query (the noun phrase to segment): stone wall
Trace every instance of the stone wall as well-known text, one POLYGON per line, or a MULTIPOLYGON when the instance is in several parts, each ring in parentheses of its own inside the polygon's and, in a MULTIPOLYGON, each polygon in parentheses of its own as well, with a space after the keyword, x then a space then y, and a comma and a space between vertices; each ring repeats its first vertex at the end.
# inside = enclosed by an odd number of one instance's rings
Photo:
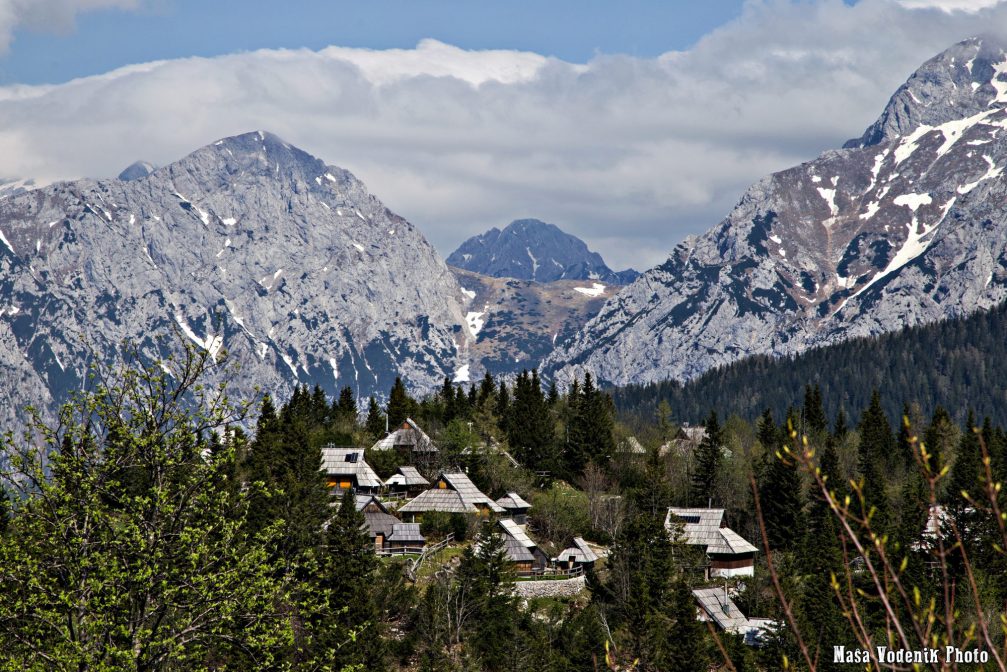
POLYGON ((515 591, 518 596, 527 599, 542 597, 569 597, 579 594, 585 587, 585 576, 581 576, 569 579, 555 580, 521 581, 515 582, 515 591))

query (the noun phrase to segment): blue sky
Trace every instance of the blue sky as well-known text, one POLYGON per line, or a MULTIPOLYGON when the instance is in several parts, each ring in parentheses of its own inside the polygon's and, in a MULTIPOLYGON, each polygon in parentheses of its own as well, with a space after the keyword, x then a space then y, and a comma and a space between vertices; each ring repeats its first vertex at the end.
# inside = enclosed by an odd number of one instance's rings
POLYGON ((131 11, 109 8, 78 15, 75 29, 55 32, 43 26, 17 28, 9 54, 0 58, 0 83, 53 83, 104 72, 130 63, 191 56, 209 56, 266 48, 319 48, 330 45, 379 49, 414 47, 422 38, 432 38, 468 49, 504 48, 531 51, 573 62, 587 62, 596 52, 628 54, 643 57, 686 48, 707 32, 739 15, 743 0, 684 1, 634 0, 561 0, 546 2, 531 0, 366 0, 362 1, 300 0, 279 3, 272 0, 159 0, 131 11))
POLYGON ((581 237, 615 268, 645 268, 661 262, 684 237, 707 230, 725 217, 750 185, 771 172, 802 163, 860 133, 879 116, 892 92, 924 61, 961 39, 1007 25, 1007 0, 732 0, 658 1, 340 0, 0 0, 0 180, 110 178, 137 159, 164 165, 222 137, 266 129, 323 160, 354 172, 389 208, 413 222, 445 256, 467 237, 520 218, 537 217, 581 237))

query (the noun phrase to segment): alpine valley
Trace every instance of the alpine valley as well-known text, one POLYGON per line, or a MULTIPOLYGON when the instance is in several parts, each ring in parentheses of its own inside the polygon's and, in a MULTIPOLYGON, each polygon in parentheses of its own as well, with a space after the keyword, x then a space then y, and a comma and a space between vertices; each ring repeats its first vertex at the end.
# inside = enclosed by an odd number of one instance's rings
POLYGON ((0 387, 0 422, 21 418, 27 404, 49 413, 85 384, 92 364, 113 365, 123 357, 123 345, 128 342, 149 365, 178 357, 186 341, 226 358, 217 375, 230 378, 231 391, 246 398, 257 388, 285 399, 297 384, 319 385, 331 396, 347 385, 359 396, 386 393, 398 375, 415 390, 428 390, 449 377, 462 382, 488 368, 500 373, 537 365, 560 337, 570 337, 617 288, 590 282, 539 283, 493 278, 449 268, 415 227, 387 209, 349 172, 323 162, 263 131, 219 140, 160 170, 138 161, 113 180, 84 180, 34 188, 31 182, 9 182, 0 198, 0 371, 8 383, 0 387))
POLYGON ((1007 192, 1002 175, 1007 163, 1007 59, 1003 44, 977 37, 955 45, 923 65, 892 97, 878 121, 847 146, 756 182, 722 223, 677 245, 666 262, 638 277, 635 271, 614 272, 581 241, 539 220, 520 220, 467 241, 444 262, 415 226, 389 210, 348 171, 331 166, 263 131, 217 141, 168 166, 135 163, 116 179, 67 182, 38 187, 29 181, 0 183, 0 376, 0 422, 20 416, 26 403, 50 411, 86 383, 89 366, 119 362, 127 341, 150 363, 165 362, 189 341, 241 367, 236 376, 220 365, 237 395, 248 396, 257 388, 285 398, 298 384, 319 385, 330 395, 349 385, 358 397, 385 393, 398 375, 415 391, 429 391, 448 377, 458 382, 540 366, 545 376, 565 382, 586 371, 610 386, 689 378, 752 354, 791 355, 814 347, 952 318, 1001 304, 1007 296, 1007 192))

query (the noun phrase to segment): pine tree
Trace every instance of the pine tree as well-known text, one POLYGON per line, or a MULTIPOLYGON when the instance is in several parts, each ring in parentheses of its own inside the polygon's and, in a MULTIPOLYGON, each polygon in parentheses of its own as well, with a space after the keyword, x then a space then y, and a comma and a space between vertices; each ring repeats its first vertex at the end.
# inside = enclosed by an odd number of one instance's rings
POLYGON ((846 437, 848 431, 846 414, 844 410, 841 406, 836 417, 832 434, 837 442, 842 442, 846 437))
POLYGON ((696 450, 695 471, 692 478, 692 486, 691 501, 704 507, 713 495, 720 472, 724 443, 723 434, 715 411, 711 411, 704 426, 706 434, 696 450))
POLYGON ((393 429, 398 429, 410 415, 415 406, 415 401, 410 398, 400 377, 397 376, 390 392, 388 404, 386 410, 389 427, 393 429))
POLYGON ((341 426, 350 428, 351 432, 356 427, 357 419, 357 408, 352 388, 348 386, 344 386, 341 390, 337 401, 334 406, 333 413, 336 422, 341 426))
MULTIPOLYGON (((795 461, 784 452, 779 450, 767 454, 767 464, 763 473, 763 478, 759 485, 759 491, 762 514, 770 547, 774 549, 793 550, 802 538, 804 529, 803 502, 801 494, 801 482, 795 461)), ((788 428, 792 428, 795 418, 792 410, 788 418, 788 428)), ((789 438, 785 443, 793 450, 798 449, 789 438)))
POLYGON ((805 433, 812 437, 817 438, 821 437, 828 429, 828 421, 825 413, 820 386, 817 384, 813 386, 805 385, 804 407, 805 433))
POLYGON ((373 589, 371 581, 377 567, 373 544, 363 527, 365 523, 364 515, 356 509, 355 495, 349 490, 343 494, 334 516, 329 520, 326 535, 326 551, 321 560, 321 587, 328 592, 334 602, 332 612, 320 616, 334 621, 342 627, 336 632, 354 629, 356 634, 349 641, 326 643, 339 645, 331 668, 338 669, 354 665, 369 670, 385 669, 383 642, 378 624, 378 610, 372 598, 373 589))
POLYGON ((375 441, 386 435, 386 419, 379 406, 375 397, 373 395, 369 397, 368 412, 365 422, 365 429, 369 437, 375 441))
POLYGON ((887 460, 894 452, 894 441, 889 422, 882 409, 878 390, 873 391, 870 405, 862 416, 860 426, 859 467, 864 482, 863 491, 865 513, 873 507, 875 512, 871 522, 872 529, 877 535, 886 532, 890 519, 885 477, 887 460))
POLYGON ((480 383, 479 392, 477 400, 478 405, 481 406, 496 392, 496 384, 492 376, 489 371, 486 371, 483 378, 480 383))

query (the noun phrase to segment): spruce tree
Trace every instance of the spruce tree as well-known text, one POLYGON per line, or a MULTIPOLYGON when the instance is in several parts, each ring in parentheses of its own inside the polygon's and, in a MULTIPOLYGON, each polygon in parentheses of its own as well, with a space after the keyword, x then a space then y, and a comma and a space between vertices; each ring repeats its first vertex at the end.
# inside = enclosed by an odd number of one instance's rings
MULTIPOLYGON (((810 498, 807 531, 804 541, 804 550, 799 559, 805 576, 798 599, 798 608, 803 622, 807 624, 805 632, 815 637, 810 643, 813 652, 818 651, 819 670, 840 670, 832 661, 832 647, 836 645, 852 646, 854 642, 831 584, 833 576, 841 577, 844 568, 841 544, 838 535, 838 523, 823 493, 814 485, 810 498)), ((834 438, 828 437, 818 466, 819 472, 830 492, 840 499, 844 496, 843 484, 839 474, 839 467, 834 438)))
POLYGON ((554 425, 541 388, 537 370, 530 373, 524 370, 517 378, 514 389, 514 398, 509 408, 508 431, 508 443, 520 462, 534 471, 547 471, 555 473, 559 468, 554 425))
POLYGON ((507 386, 504 380, 500 380, 494 412, 497 418, 498 427, 504 434, 508 434, 508 422, 510 418, 510 397, 507 386))
POLYGON ((692 477, 692 485, 691 500, 694 505, 705 506, 713 495, 720 471, 724 444, 723 434, 715 411, 711 410, 705 424, 705 434, 696 451, 695 460, 695 471, 692 477))
POLYGON ((878 390, 873 390, 871 403, 862 416, 860 424, 859 468, 863 479, 863 494, 866 514, 873 507, 875 511, 871 523, 871 529, 878 535, 885 533, 890 522, 888 500, 886 490, 887 477, 885 477, 887 461, 894 451, 894 441, 889 422, 882 409, 878 390))
POLYGON ((555 381, 551 381, 548 390, 546 398, 547 404, 550 408, 554 408, 558 402, 559 396, 558 390, 555 381))
POLYGON ((908 470, 915 468, 914 448, 912 444, 911 437, 913 436, 909 422, 910 410, 908 403, 903 405, 903 411, 900 417, 899 427, 899 431, 896 437, 896 455, 898 459, 898 466, 902 467, 908 470))
POLYGON ((368 410, 365 422, 365 429, 369 437, 375 441, 385 436, 386 432, 386 419, 379 406, 375 397, 373 395, 369 397, 368 410))
POLYGON ((479 392, 477 400, 478 405, 482 406, 496 391, 496 384, 492 376, 489 371, 486 371, 483 378, 480 383, 479 392))
POLYGON ((924 444, 929 456, 929 467, 932 472, 937 473, 942 469, 952 448, 957 442, 959 431, 949 413, 941 406, 936 406, 933 415, 924 435, 924 444))
POLYGON ((378 625, 378 610, 372 598, 373 590, 372 581, 377 565, 373 543, 364 528, 365 517, 357 510, 355 496, 352 491, 346 490, 334 514, 328 522, 325 553, 321 559, 321 584, 334 601, 332 613, 322 615, 340 624, 342 632, 352 628, 357 632, 349 641, 329 643, 339 645, 332 663, 333 670, 356 665, 368 670, 380 670, 386 667, 382 634, 378 625))
POLYGON ((482 664, 482 668, 491 672, 509 669, 510 654, 517 628, 516 620, 517 608, 513 594, 513 584, 514 578, 507 561, 503 539, 495 530, 492 523, 487 522, 482 525, 475 551, 470 547, 465 553, 458 568, 459 591, 470 603, 474 627, 471 637, 471 645, 482 664))
POLYGON ((457 411, 455 397, 455 391, 450 377, 445 376, 440 392, 440 399, 443 410, 441 416, 442 422, 446 425, 457 416, 457 411))
POLYGON ((978 517, 972 502, 979 498, 981 491, 980 475, 982 468, 982 458, 980 444, 980 431, 976 424, 973 411, 969 409, 966 425, 962 433, 957 455, 950 473, 947 500, 947 511, 956 524, 959 533, 969 548, 975 536, 975 523, 978 517))
POLYGON ((394 430, 399 428, 409 416, 415 406, 415 402, 410 398, 400 377, 397 376, 390 392, 388 404, 386 410, 390 429, 394 430))
POLYGON ((848 431, 846 414, 844 410, 841 406, 836 417, 832 433, 837 442, 842 442, 846 437, 848 431))
POLYGON ((816 384, 814 386, 808 385, 805 386, 804 406, 805 433, 810 436, 816 438, 822 437, 828 429, 828 421, 824 409, 820 385, 816 384))
POLYGON ((357 419, 357 407, 352 388, 348 386, 344 386, 341 390, 337 401, 334 407, 334 413, 335 421, 341 426, 350 428, 351 432, 356 427, 357 419))
POLYGON ((573 384, 568 400, 568 446, 566 459, 569 471, 573 474, 580 474, 587 462, 592 461, 602 466, 608 463, 615 450, 614 425, 614 410, 610 396, 596 388, 590 373, 586 373, 582 385, 573 384))
MULTIPOLYGON (((801 482, 795 461, 783 451, 777 450, 767 454, 767 464, 763 473, 763 478, 759 485, 759 491, 762 514, 770 547, 774 549, 793 550, 802 538, 804 529, 803 500, 801 493, 801 482)), ((800 449, 789 438, 783 443, 793 450, 800 449)), ((788 427, 792 427, 796 416, 792 411, 788 418, 788 427)))

